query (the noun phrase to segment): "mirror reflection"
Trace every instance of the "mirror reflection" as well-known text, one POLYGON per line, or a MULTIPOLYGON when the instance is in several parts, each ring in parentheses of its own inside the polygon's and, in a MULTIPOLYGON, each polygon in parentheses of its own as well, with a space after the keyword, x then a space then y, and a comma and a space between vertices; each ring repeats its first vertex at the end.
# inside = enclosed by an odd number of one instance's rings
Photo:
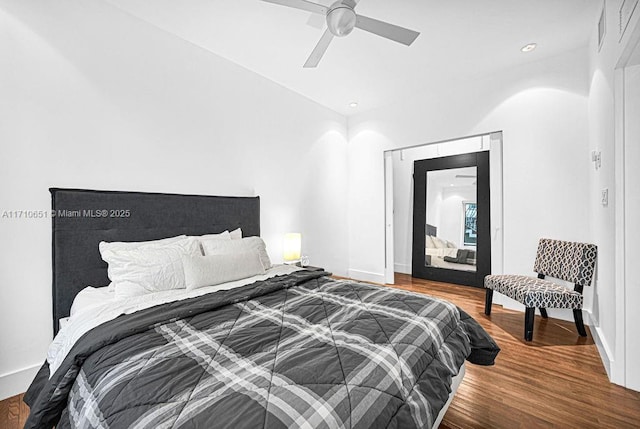
POLYGON ((476 263, 477 229, 476 225, 477 213, 476 199, 477 191, 477 167, 470 167, 442 170, 428 171, 426 181, 426 215, 425 238, 425 265, 440 268, 465 271, 476 271, 476 263))

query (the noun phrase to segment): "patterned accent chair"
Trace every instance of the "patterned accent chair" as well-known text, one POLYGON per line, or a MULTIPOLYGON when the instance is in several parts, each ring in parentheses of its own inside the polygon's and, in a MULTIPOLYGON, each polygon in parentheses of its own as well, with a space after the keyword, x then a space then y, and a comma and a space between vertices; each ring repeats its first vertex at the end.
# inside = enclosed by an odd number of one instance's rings
POLYGON ((494 291, 501 293, 525 305, 525 321, 524 336, 526 341, 532 341, 535 310, 537 306, 543 318, 548 318, 546 308, 563 308, 572 309, 578 333, 582 336, 587 336, 582 317, 583 295, 583 286, 590 286, 594 272, 597 255, 597 245, 548 239, 540 239, 533 271, 538 273, 538 278, 520 275, 490 275, 485 277, 484 284, 486 289, 485 314, 490 315, 493 295, 494 291), (575 284, 574 291, 568 288, 545 279, 546 275, 575 284))

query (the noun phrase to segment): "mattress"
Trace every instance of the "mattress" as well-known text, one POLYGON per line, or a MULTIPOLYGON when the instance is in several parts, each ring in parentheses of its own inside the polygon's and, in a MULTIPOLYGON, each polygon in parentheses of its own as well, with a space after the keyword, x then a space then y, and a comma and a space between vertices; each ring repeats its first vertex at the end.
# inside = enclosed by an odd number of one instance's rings
POLYGON ((450 387, 451 391, 447 401, 438 415, 434 423, 433 428, 438 428, 443 419, 460 386, 466 373, 466 365, 467 364, 463 363, 459 370, 458 374, 452 378, 452 381, 450 387))
POLYGON ((436 256, 432 256, 430 260, 430 265, 434 267, 449 269, 455 270, 475 272, 477 267, 475 265, 455 263, 449 262, 444 260, 443 257, 436 256))
POLYGON ((456 270, 475 272, 477 267, 474 265, 449 262, 444 260, 444 256, 456 257, 458 249, 456 248, 425 248, 425 255, 430 257, 430 265, 434 267, 456 270))
POLYGON ((207 427, 213 424, 230 427, 350 427, 434 427, 441 419, 465 360, 490 365, 497 352, 495 345, 477 340, 489 337, 475 321, 451 303, 426 296, 364 283, 338 280, 326 277, 326 273, 301 270, 243 285, 228 285, 192 296, 164 296, 100 305, 95 302, 109 290, 88 291, 50 349, 51 362, 45 364, 24 398, 32 410, 25 427, 93 427, 108 426, 175 427, 185 424, 207 427))

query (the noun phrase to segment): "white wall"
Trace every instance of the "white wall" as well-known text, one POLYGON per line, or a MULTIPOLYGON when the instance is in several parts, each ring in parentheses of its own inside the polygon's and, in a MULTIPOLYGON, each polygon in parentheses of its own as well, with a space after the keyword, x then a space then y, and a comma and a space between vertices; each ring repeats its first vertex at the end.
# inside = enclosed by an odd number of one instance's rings
MULTIPOLYGON (((504 272, 531 274, 538 238, 553 237, 569 240, 590 241, 587 206, 590 199, 588 181, 590 164, 587 129, 588 59, 586 50, 582 49, 556 57, 501 72, 485 78, 444 85, 440 82, 428 84, 411 99, 400 104, 357 115, 349 120, 349 273, 355 277, 383 279, 384 268, 383 151, 433 141, 440 141, 457 137, 503 130, 504 224, 504 272)), ((571 318, 570 312, 550 311, 553 317, 571 318)), ((586 291, 587 310, 591 302, 590 290, 586 291)))
POLYGON ((615 284, 615 215, 614 211, 615 197, 615 147, 614 87, 614 65, 617 57, 616 46, 617 9, 620 1, 608 1, 607 22, 607 32, 602 49, 598 49, 595 30, 589 47, 590 63, 590 82, 588 106, 589 118, 589 149, 601 151, 602 163, 598 171, 592 163, 589 172, 590 197, 588 208, 590 215, 590 227, 593 240, 598 246, 597 281, 593 297, 592 315, 593 323, 592 330, 596 329, 600 335, 605 366, 609 370, 609 361, 613 359, 616 343, 615 303, 616 299, 615 284), (609 206, 604 208, 598 195, 603 188, 608 188, 610 197, 609 206))
MULTIPOLYGON (((445 143, 426 144, 421 146, 399 150, 392 151, 393 168, 394 256, 394 268, 396 272, 411 274, 412 261, 413 189, 413 167, 416 160, 433 158, 489 149, 488 138, 484 146, 482 137, 457 140, 445 143)), ((459 239, 454 240, 459 243, 459 239)))
MULTIPOLYGON (((240 67, 160 31, 98 1, 0 1, 0 128, 0 211, 50 209, 49 186, 222 195, 260 195, 262 207, 262 231, 273 259, 281 262, 281 236, 289 230, 303 233, 303 251, 312 262, 344 276, 347 272, 346 123, 345 118, 240 67)), ((50 219, 0 219, 0 399, 26 390, 36 367, 43 363, 51 336, 50 219)))
MULTIPOLYGON (((589 201, 590 227, 594 242, 598 244, 598 281, 596 285, 593 303, 593 318, 597 344, 606 369, 613 382, 638 389, 640 382, 636 371, 635 387, 625 379, 625 368, 636 367, 640 349, 624 337, 634 336, 638 318, 629 324, 629 314, 625 314, 625 303, 632 298, 637 289, 638 265, 635 261, 635 240, 631 240, 629 225, 637 224, 637 212, 628 213, 631 197, 637 194, 637 158, 633 159, 633 152, 628 151, 629 147, 637 147, 637 141, 625 141, 624 123, 637 123, 637 114, 625 119, 624 102, 624 75, 620 67, 624 66, 626 54, 630 52, 640 38, 640 9, 636 9, 624 35, 620 34, 619 13, 623 0, 609 0, 601 3, 606 5, 606 31, 603 44, 599 48, 595 24, 589 48, 589 149, 601 152, 601 167, 596 169, 593 163, 589 171, 590 197, 589 201), (605 188, 609 190, 609 206, 601 205, 600 193, 605 188), (625 255, 625 240, 631 244, 630 252, 625 255), (635 270, 635 275, 629 275, 630 270, 635 270), (624 261, 631 261, 626 267, 624 261)), ((633 311, 631 316, 638 313, 633 311)))
POLYGON ((439 213, 438 236, 448 241, 455 243, 457 248, 469 248, 475 250, 475 246, 465 246, 463 242, 464 224, 463 219, 463 202, 476 202, 476 188, 473 186, 468 186, 444 187, 440 188, 442 203, 436 206, 439 213))

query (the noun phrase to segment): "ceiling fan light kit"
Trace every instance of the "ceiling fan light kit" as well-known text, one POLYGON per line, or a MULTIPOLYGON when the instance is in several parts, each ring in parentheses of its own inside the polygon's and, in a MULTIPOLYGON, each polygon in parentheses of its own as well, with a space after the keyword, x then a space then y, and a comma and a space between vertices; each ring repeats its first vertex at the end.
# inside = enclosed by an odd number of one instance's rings
POLYGON ((420 33, 382 21, 356 14, 355 9, 357 2, 353 0, 339 0, 328 7, 305 0, 263 0, 263 1, 299 9, 326 16, 327 29, 314 49, 304 65, 305 68, 312 68, 317 66, 334 36, 343 37, 351 33, 353 29, 357 28, 405 45, 410 46, 420 33))
POLYGON ((338 2, 338 6, 331 8, 326 16, 327 27, 334 36, 341 37, 348 36, 356 26, 356 14, 353 9, 338 2))

